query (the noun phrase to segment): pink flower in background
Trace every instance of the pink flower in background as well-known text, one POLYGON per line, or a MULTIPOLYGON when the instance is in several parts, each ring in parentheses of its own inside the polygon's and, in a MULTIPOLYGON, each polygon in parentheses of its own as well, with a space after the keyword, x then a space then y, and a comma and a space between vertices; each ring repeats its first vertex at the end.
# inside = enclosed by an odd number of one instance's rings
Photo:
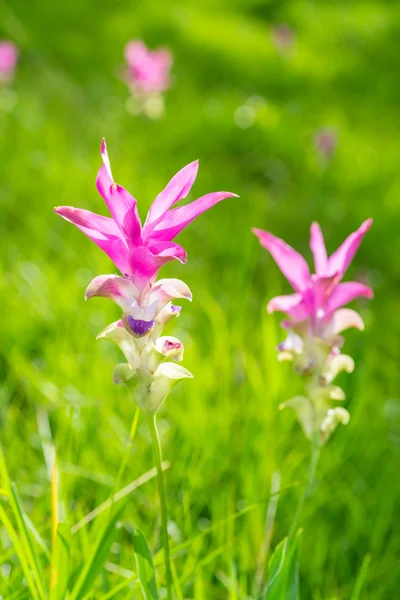
MULTIPOLYGON (((310 245, 314 258, 316 274, 311 274, 308 265, 303 257, 296 251, 282 240, 267 232, 259 229, 252 229, 262 244, 270 253, 280 269, 296 292, 290 295, 274 297, 268 304, 268 312, 279 311, 287 314, 294 323, 310 319, 315 333, 330 321, 337 310, 356 298, 360 297, 373 298, 373 293, 371 288, 364 284, 356 282, 340 283, 355 254, 365 234, 372 224, 372 219, 367 219, 356 232, 352 233, 332 255, 328 258, 322 233, 320 227, 317 223, 312 223, 310 245)), ((353 311, 346 310, 342 317, 346 320, 346 327, 360 326, 360 317, 353 311)))
POLYGON ((127 81, 134 95, 145 96, 151 94, 159 94, 170 88, 170 72, 173 60, 172 55, 169 51, 165 49, 149 50, 143 42, 139 40, 135 40, 128 43, 125 48, 125 57, 128 65, 127 74, 127 81))
MULTIPOLYGON (((97 277, 88 288, 87 296, 99 295, 109 297, 125 308, 134 301, 136 320, 152 323, 156 308, 160 306, 157 297, 152 298, 149 292, 160 268, 170 260, 186 261, 186 253, 183 247, 172 241, 182 230, 198 216, 222 200, 237 195, 227 192, 216 192, 207 194, 185 206, 170 208, 176 203, 188 195, 196 178, 198 167, 198 161, 192 162, 176 174, 161 193, 156 197, 142 226, 137 209, 137 201, 121 186, 114 181, 104 139, 101 145, 102 166, 97 177, 97 189, 105 201, 113 218, 98 215, 87 210, 64 206, 55 208, 55 212, 75 225, 107 254, 124 276, 108 275, 97 277)), ((160 289, 160 294, 165 296, 165 290, 160 289)))
POLYGON ((14 43, 7 41, 0 41, 0 81, 5 82, 10 81, 13 77, 19 54, 18 50, 14 43))
POLYGON ((284 24, 278 24, 273 27, 271 31, 271 35, 272 41, 275 47, 280 53, 285 54, 289 53, 294 47, 295 37, 292 29, 288 25, 284 24))
POLYGON ((345 400, 345 392, 338 386, 333 384, 334 379, 343 371, 350 373, 354 370, 354 360, 340 351, 344 343, 341 333, 349 327, 364 328, 361 316, 353 310, 342 307, 358 297, 373 298, 372 288, 362 283, 341 281, 372 221, 368 219, 355 232, 350 235, 332 255, 328 257, 321 229, 317 223, 312 223, 310 248, 313 254, 316 274, 311 274, 308 265, 302 256, 282 240, 265 231, 253 229, 262 244, 270 253, 280 269, 294 289, 295 294, 275 297, 267 305, 268 312, 279 311, 287 314, 291 319, 283 321, 282 325, 287 331, 287 338, 277 346, 279 361, 287 360, 293 361, 295 372, 305 376, 305 395, 298 395, 281 404, 280 408, 289 407, 294 410, 306 436, 311 439, 317 438, 318 445, 324 444, 339 424, 347 424, 351 416, 344 407, 335 407, 333 402, 345 400))
POLYGON ((334 130, 327 128, 322 128, 315 133, 314 140, 314 145, 315 149, 320 157, 326 160, 330 160, 335 152, 337 145, 337 136, 334 130))

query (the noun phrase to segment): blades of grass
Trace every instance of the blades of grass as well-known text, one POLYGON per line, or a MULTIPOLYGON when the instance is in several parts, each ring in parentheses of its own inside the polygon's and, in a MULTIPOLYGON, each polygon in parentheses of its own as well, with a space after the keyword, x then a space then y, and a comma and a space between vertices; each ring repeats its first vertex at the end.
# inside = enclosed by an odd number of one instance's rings
POLYGON ((266 585, 261 596, 262 599, 277 600, 280 596, 281 582, 279 578, 280 575, 283 571, 287 550, 287 546, 288 538, 286 537, 276 547, 269 561, 268 578, 266 585))
POLYGON ((371 554, 365 554, 360 570, 358 574, 352 595, 350 600, 359 600, 362 587, 365 581, 370 562, 371 562, 371 554))
POLYGON ((115 595, 129 586, 136 583, 139 585, 140 581, 136 576, 132 578, 122 582, 110 590, 103 596, 101 596, 100 600, 108 600, 111 598, 115 597, 115 595))
POLYGON ((50 576, 50 598, 56 600, 62 600, 66 587, 68 576, 68 570, 70 543, 70 527, 64 523, 62 527, 59 527, 59 478, 55 451, 53 454, 53 463, 50 476, 51 486, 51 553, 50 576))
POLYGON ((0 519, 9 536, 16 554, 18 558, 33 600, 41 600, 34 580, 32 576, 28 561, 25 554, 24 547, 20 541, 18 534, 13 526, 2 505, 0 503, 0 519))
MULTIPOLYGON (((281 489, 270 495, 268 499, 252 504, 226 518, 219 521, 203 531, 196 536, 171 549, 171 556, 176 557, 181 552, 203 537, 211 533, 218 528, 228 523, 232 520, 234 520, 266 504, 272 496, 281 494, 291 488, 296 487, 302 483, 301 481, 297 481, 281 489)), ((154 561, 155 566, 157 566, 161 563, 162 557, 162 550, 156 554, 154 561)))
POLYGON ((47 560, 51 559, 50 558, 50 552, 45 542, 40 534, 32 522, 28 515, 24 514, 25 523, 32 534, 35 540, 40 547, 43 552, 43 553, 47 560))
POLYGON ((183 592, 182 591, 177 573, 175 565, 173 561, 171 561, 171 569, 174 587, 176 595, 178 600, 184 600, 183 592))
POLYGON ((299 572, 297 556, 298 554, 299 541, 302 530, 301 528, 297 534, 292 547, 289 554, 288 574, 287 585, 284 598, 287 600, 300 600, 299 577, 299 572))
POLYGON ((70 547, 70 539, 71 537, 69 524, 63 523, 58 523, 55 539, 52 548, 51 567, 50 590, 50 600, 64 600, 66 596, 66 592, 68 583, 69 571, 70 547))
POLYGON ((97 576, 100 572, 105 563, 113 541, 115 533, 116 525, 125 507, 125 505, 111 520, 106 522, 99 534, 92 552, 89 557, 87 562, 81 573, 79 578, 71 593, 70 600, 81 600, 90 590, 97 576))
POLYGON ((297 554, 299 540, 303 529, 299 529, 290 547, 288 545, 288 538, 284 538, 276 548, 270 559, 268 573, 268 580, 260 598, 264 600, 299 600, 299 594, 297 554))
POLYGON ((158 600, 159 596, 158 597, 154 566, 150 550, 142 533, 136 528, 133 534, 133 543, 135 556, 135 560, 141 588, 145 600, 158 600))
POLYGON ((40 596, 45 600, 47 596, 45 589, 46 585, 46 580, 39 557, 34 546, 30 532, 28 529, 25 516, 16 486, 12 482, 11 487, 10 504, 13 509, 14 514, 20 533, 21 538, 26 547, 26 552, 40 596))
POLYGON ((12 510, 26 558, 33 575, 34 581, 40 597, 44 600, 46 599, 45 584, 45 579, 38 555, 32 541, 31 535, 26 523, 24 511, 15 485, 11 482, 6 465, 5 458, 2 448, 0 444, 0 473, 3 483, 8 495, 10 506, 12 510))
MULTIPOLYGON (((157 473, 155 468, 153 468, 145 473, 137 479, 130 483, 115 494, 113 498, 109 498, 104 502, 89 513, 71 528, 71 534, 73 535, 82 528, 105 511, 106 511, 114 504, 128 495, 148 481, 156 477, 157 473)), ((163 470, 168 469, 170 465, 168 461, 163 461, 162 466, 163 470)))
POLYGON ((258 557, 255 582, 255 588, 256 595, 260 593, 262 589, 266 562, 267 562, 273 533, 279 498, 280 480, 280 476, 279 472, 272 473, 271 490, 265 522, 264 535, 258 557))

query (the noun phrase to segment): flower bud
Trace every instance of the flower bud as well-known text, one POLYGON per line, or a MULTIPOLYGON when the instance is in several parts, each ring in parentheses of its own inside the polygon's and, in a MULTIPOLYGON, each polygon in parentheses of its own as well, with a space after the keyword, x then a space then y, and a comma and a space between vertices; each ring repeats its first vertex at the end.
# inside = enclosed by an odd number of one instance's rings
POLYGON ((178 339, 172 336, 164 336, 157 339, 155 343, 155 347, 158 352, 168 358, 174 361, 179 362, 183 359, 184 348, 182 342, 178 339))

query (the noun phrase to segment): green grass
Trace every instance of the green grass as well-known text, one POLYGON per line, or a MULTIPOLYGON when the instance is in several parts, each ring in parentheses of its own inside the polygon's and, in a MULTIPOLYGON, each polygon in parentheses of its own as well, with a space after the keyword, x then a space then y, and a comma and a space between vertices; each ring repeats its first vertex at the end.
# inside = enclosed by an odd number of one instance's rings
MULTIPOLYGON (((349 425, 338 430, 322 452, 315 494, 305 509, 300 547, 301 598, 309 600, 393 600, 398 594, 400 480, 398 474, 400 439, 399 361, 400 177, 398 50, 400 8, 391 2, 267 2, 259 0, 117 3, 98 1, 64 3, 12 1, 0 3, 1 36, 15 40, 22 52, 12 93, 0 91, 1 178, 0 187, 0 287, 2 322, 0 329, 0 438, 11 478, 16 481, 23 508, 47 546, 51 537, 51 486, 46 462, 53 444, 57 450, 65 520, 72 526, 113 493, 135 410, 126 388, 112 384, 111 371, 121 355, 108 341, 95 341, 96 334, 119 315, 118 307, 99 298, 84 304, 84 289, 93 276, 115 270, 105 255, 76 230, 51 212, 54 206, 68 204, 106 213, 95 187, 100 140, 106 136, 115 178, 137 197, 142 218, 154 197, 180 167, 200 157, 200 170, 192 198, 222 188, 241 195, 225 201, 190 226, 178 239, 188 251, 188 265, 169 264, 161 275, 181 277, 192 289, 194 300, 167 329, 185 342, 185 365, 196 377, 176 387, 159 417, 165 460, 172 549, 188 541, 173 561, 179 595, 197 600, 244 599, 252 595, 273 473, 279 472, 283 491, 279 498, 272 548, 287 535, 301 488, 306 475, 309 447, 290 411, 279 412, 277 406, 302 387, 289 366, 276 363, 275 346, 282 339, 278 319, 265 314, 266 299, 289 290, 282 276, 250 231, 252 226, 268 229, 307 255, 310 221, 319 220, 331 251, 369 215, 375 219, 349 274, 369 277, 377 295, 373 303, 357 305, 367 325, 365 333, 349 332, 344 350, 356 359, 356 371, 342 378, 351 417, 349 425), (130 116, 124 109, 128 91, 119 78, 124 43, 137 36, 152 46, 168 45, 174 53, 174 86, 166 95, 166 116, 157 123, 130 116), (313 132, 324 125, 336 129, 339 141, 333 161, 324 167, 313 150, 313 132), (281 58, 270 41, 271 25, 287 21, 297 34, 292 55, 281 58), (234 122, 234 112, 255 96, 261 97, 253 126, 241 130, 234 122)), ((139 588, 120 587, 135 573, 132 526, 143 532, 152 550, 158 578, 163 579, 157 490, 154 478, 130 494, 107 560, 87 598, 105 598, 116 587, 116 598, 129 599, 139 588)), ((24 598, 23 569, 4 529, 0 529, 0 593, 5 599, 24 598)), ((154 467, 145 420, 140 418, 121 488, 154 467)), ((70 560, 75 585, 100 530, 97 519, 72 537, 70 560)), ((0 504, 10 514, 6 496, 0 504)), ((45 573, 49 563, 41 549, 45 573)))

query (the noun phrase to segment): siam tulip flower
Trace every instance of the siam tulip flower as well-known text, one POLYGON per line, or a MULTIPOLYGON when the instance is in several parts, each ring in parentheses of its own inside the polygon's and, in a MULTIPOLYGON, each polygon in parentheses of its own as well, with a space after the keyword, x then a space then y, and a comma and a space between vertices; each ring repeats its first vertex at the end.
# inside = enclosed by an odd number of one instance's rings
POLYGON ((173 60, 172 55, 169 51, 165 49, 149 50, 143 42, 139 40, 133 40, 128 43, 125 48, 125 56, 127 64, 126 76, 125 77, 132 94, 134 112, 143 112, 153 119, 161 116, 163 109, 163 93, 171 86, 170 73, 173 60))
POLYGON ((342 371, 351 372, 355 366, 351 357, 340 354, 340 349, 344 342, 341 333, 351 327, 363 329, 364 325, 360 315, 353 310, 343 307, 356 298, 364 297, 370 299, 374 296, 370 286, 357 282, 342 282, 343 277, 372 221, 368 218, 356 232, 352 233, 332 255, 328 257, 321 229, 317 223, 312 223, 310 248, 313 253, 316 273, 312 275, 304 258, 282 240, 265 231, 253 229, 262 244, 270 253, 280 269, 296 292, 290 295, 274 297, 267 305, 268 312, 281 311, 289 317, 281 324, 288 332, 287 339, 278 346, 278 360, 293 360, 295 369, 298 373, 307 376, 307 385, 308 397, 296 397, 284 405, 295 408, 307 436, 311 437, 315 422, 318 428, 321 442, 326 441, 338 422, 347 423, 349 416, 345 409, 331 407, 331 400, 344 400, 344 392, 332 383, 337 374, 342 371))
POLYGON ((7 41, 0 41, 0 83, 7 83, 13 78, 15 69, 18 59, 19 53, 17 48, 13 42, 7 41))
POLYGON ((172 318, 179 316, 181 308, 171 302, 177 299, 191 299, 191 292, 185 283, 177 279, 164 279, 156 281, 157 273, 163 265, 172 260, 186 261, 186 251, 172 239, 198 216, 222 200, 236 195, 226 192, 217 192, 206 195, 185 206, 171 208, 179 201, 188 195, 196 178, 198 167, 198 161, 189 164, 175 175, 164 190, 154 200, 143 227, 138 214, 136 200, 122 187, 114 181, 104 139, 100 147, 103 164, 97 176, 97 187, 111 214, 111 218, 98 215, 87 210, 64 206, 54 210, 64 218, 75 225, 107 254, 121 272, 122 277, 114 274, 97 276, 86 289, 86 299, 96 296, 110 298, 123 310, 122 318, 112 324, 99 334, 98 338, 110 339, 118 345, 127 360, 113 369, 113 379, 116 384, 125 383, 131 392, 136 404, 146 415, 153 444, 161 508, 161 525, 167 585, 167 599, 172 600, 172 579, 168 535, 168 521, 161 446, 156 423, 156 413, 175 384, 182 379, 192 377, 190 372, 178 364, 182 360, 184 350, 182 342, 174 336, 161 336, 164 325, 172 318))
POLYGON ((335 152, 337 145, 337 136, 334 130, 327 128, 323 128, 318 130, 315 134, 314 139, 314 147, 319 157, 325 161, 331 160, 335 152))
MULTIPOLYGON (((174 345, 170 346, 167 339, 163 346, 158 339, 164 324, 173 316, 178 316, 180 309, 171 304, 171 300, 183 298, 191 300, 190 290, 184 283, 176 279, 166 279, 155 282, 158 272, 163 265, 172 260, 186 262, 186 253, 183 247, 173 241, 180 231, 201 214, 222 200, 236 195, 228 192, 216 192, 207 194, 185 206, 172 208, 174 204, 188 195, 194 183, 198 168, 198 161, 192 162, 176 174, 162 192, 156 197, 142 227, 137 208, 137 201, 122 187, 114 181, 104 139, 101 145, 102 166, 97 177, 97 187, 113 218, 98 215, 87 210, 64 206, 56 208, 55 212, 76 226, 105 252, 121 272, 122 277, 114 274, 97 276, 86 289, 86 299, 96 296, 109 298, 119 305, 123 312, 122 319, 99 335, 116 341, 121 347, 127 358, 129 368, 124 371, 125 381, 127 374, 143 376, 143 368, 154 375, 156 369, 148 366, 157 363, 156 357, 181 357, 183 349, 174 345)), ((163 365, 158 372, 176 381, 179 373, 183 377, 189 377, 187 370, 175 368, 171 372, 163 365)))

